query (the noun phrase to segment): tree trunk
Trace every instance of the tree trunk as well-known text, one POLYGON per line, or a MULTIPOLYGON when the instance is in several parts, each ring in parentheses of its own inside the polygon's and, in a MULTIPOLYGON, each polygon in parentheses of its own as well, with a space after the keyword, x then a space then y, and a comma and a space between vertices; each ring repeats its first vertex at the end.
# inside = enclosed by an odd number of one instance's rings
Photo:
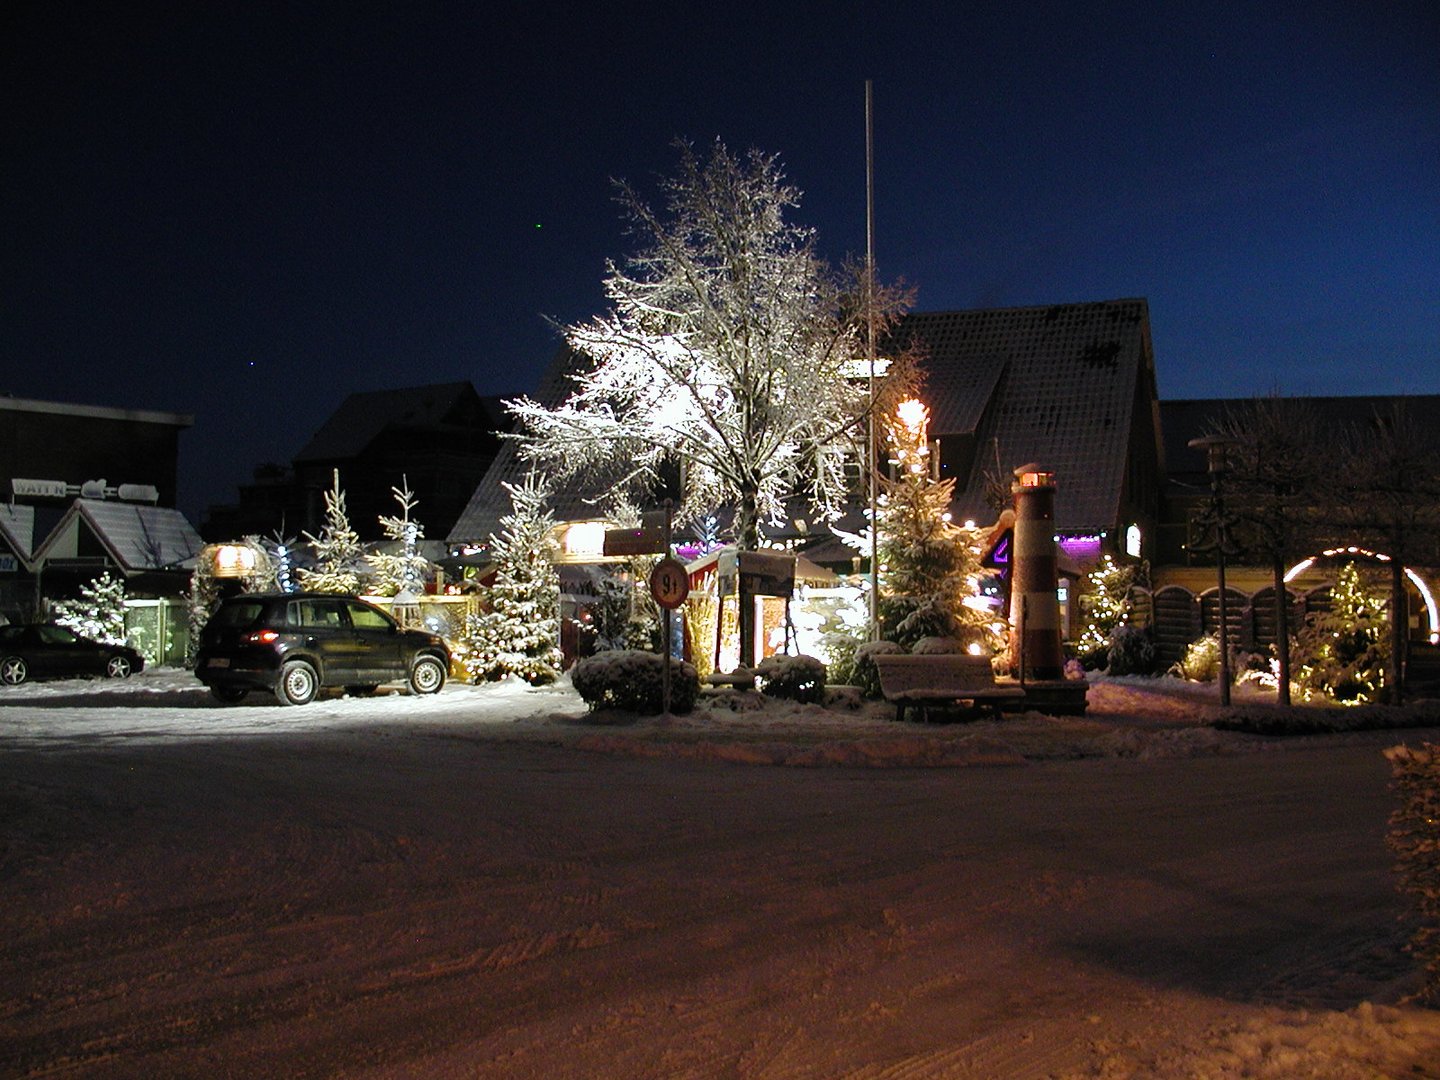
POLYGON ((1288 588, 1284 580, 1284 561, 1278 550, 1273 557, 1273 568, 1275 599, 1276 650, 1278 661, 1277 704, 1287 706, 1291 704, 1290 683, 1291 660, 1289 634, 1289 603, 1288 588))
MULTIPOLYGON (((738 628, 740 640, 739 645, 739 663, 741 667, 753 668, 756 662, 754 643, 755 637, 755 606, 753 597, 745 586, 746 575, 741 571, 737 576, 738 628)), ((748 485, 741 493, 737 531, 737 546, 741 552, 758 550, 759 543, 758 526, 758 492, 748 485)))
POLYGON ((1391 652, 1387 677, 1390 687, 1389 702, 1395 705, 1403 704, 1404 693, 1404 671, 1408 640, 1408 599, 1404 586, 1404 567, 1399 558, 1392 558, 1390 565, 1391 574, 1390 621, 1391 652))

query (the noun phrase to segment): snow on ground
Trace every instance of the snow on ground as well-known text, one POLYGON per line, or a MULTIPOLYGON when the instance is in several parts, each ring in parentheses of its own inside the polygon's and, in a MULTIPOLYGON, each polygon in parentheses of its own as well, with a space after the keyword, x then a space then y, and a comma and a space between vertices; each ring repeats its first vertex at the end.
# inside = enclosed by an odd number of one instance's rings
POLYGON ((723 690, 685 717, 589 716, 570 687, 454 686, 426 699, 395 691, 286 709, 264 695, 223 707, 185 673, 161 669, 122 683, 72 680, 0 691, 0 1071, 7 1075, 758 1076, 1440 1077, 1440 1014, 1403 1004, 1415 984, 1383 836, 1391 801, 1382 747, 1440 737, 1435 728, 1276 740, 1213 730, 1213 689, 1161 679, 1097 682, 1084 718, 1024 716, 946 725, 895 724, 886 706, 844 699, 825 709, 723 690))

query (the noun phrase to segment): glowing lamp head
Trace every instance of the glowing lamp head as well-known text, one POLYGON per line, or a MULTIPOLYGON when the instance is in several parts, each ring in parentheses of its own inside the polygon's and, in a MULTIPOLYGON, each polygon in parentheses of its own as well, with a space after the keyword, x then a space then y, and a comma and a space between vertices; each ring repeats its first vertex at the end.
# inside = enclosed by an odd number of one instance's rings
POLYGON ((213 570, 214 576, 218 578, 238 578, 254 571, 255 565, 255 551, 246 545, 221 545, 215 548, 213 570))
POLYGON ((913 433, 923 432, 928 420, 928 409, 920 400, 911 398, 901 402, 896 409, 897 418, 903 426, 913 433))

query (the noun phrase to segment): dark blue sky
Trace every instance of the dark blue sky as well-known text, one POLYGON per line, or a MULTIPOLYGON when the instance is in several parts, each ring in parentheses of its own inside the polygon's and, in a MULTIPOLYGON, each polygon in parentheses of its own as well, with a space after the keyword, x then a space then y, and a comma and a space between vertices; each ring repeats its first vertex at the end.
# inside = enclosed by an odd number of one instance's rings
POLYGON ((99 6, 11 3, 0 17, 0 221, 0 394, 195 414, 182 440, 181 507, 225 501, 259 461, 288 460, 348 392, 469 378, 486 395, 528 391, 558 342, 546 318, 577 322, 601 309, 604 259, 627 251, 609 180, 621 176, 646 187, 673 170, 675 136, 777 153, 805 198, 796 219, 818 229, 821 250, 835 261, 864 249, 863 80, 874 79, 877 260, 882 276, 912 282, 922 310, 1069 302, 1139 295, 1150 300, 1161 397, 1440 392, 1440 6, 1431 1, 1327 3, 767 3, 202 4, 99 6))

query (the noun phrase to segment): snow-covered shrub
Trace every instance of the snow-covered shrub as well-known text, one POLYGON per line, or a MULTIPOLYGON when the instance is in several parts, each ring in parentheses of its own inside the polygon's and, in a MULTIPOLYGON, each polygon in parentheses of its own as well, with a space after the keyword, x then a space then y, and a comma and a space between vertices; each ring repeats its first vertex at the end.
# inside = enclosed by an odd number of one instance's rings
POLYGON ((1181 659, 1171 666, 1170 672, 1188 681, 1203 682, 1215 681, 1219 677, 1220 659, 1220 651, 1218 637, 1206 636, 1190 643, 1181 659))
POLYGON ((1132 624, 1124 623, 1113 628, 1110 633, 1106 655, 1106 670, 1109 675, 1154 675, 1158 656, 1152 632, 1147 628, 1138 627, 1132 624))
MULTIPOLYGON (((655 653, 636 650, 613 650, 579 660, 572 669, 571 676, 574 688, 591 709, 612 708, 647 715, 660 714, 663 710, 663 657, 655 653)), ((699 696, 699 678, 694 665, 673 659, 670 668, 671 690, 671 712, 676 713, 690 712, 699 696)))
POLYGON ((1213 722, 1214 728, 1274 736, 1298 736, 1363 731, 1440 727, 1440 702, 1424 702, 1407 706, 1371 705, 1341 707, 1338 703, 1294 705, 1287 707, 1258 702, 1234 706, 1213 722))
POLYGON ((756 672, 761 681, 761 690, 766 696, 793 700, 804 703, 818 703, 823 699, 827 672, 826 665, 819 659, 806 655, 792 656, 777 654, 765 658, 757 665, 756 672))
POLYGON ((889 641, 866 642, 856 649, 854 666, 851 678, 853 684, 859 687, 867 698, 879 698, 882 694, 878 669, 873 658, 878 655, 902 654, 906 651, 897 643, 889 641))
POLYGON ((962 644, 957 639, 947 636, 927 636, 918 640, 911 649, 912 653, 918 655, 953 655, 963 653, 962 644))
POLYGON ((1437 834, 1437 824, 1440 820, 1440 745, 1425 743, 1417 748, 1397 746, 1384 751, 1392 766, 1393 786, 1400 796, 1400 806, 1390 815, 1387 843, 1396 857, 1400 891, 1411 896, 1419 921, 1409 947, 1423 965, 1424 983, 1418 997, 1428 1005, 1440 1005, 1440 838, 1437 834))

